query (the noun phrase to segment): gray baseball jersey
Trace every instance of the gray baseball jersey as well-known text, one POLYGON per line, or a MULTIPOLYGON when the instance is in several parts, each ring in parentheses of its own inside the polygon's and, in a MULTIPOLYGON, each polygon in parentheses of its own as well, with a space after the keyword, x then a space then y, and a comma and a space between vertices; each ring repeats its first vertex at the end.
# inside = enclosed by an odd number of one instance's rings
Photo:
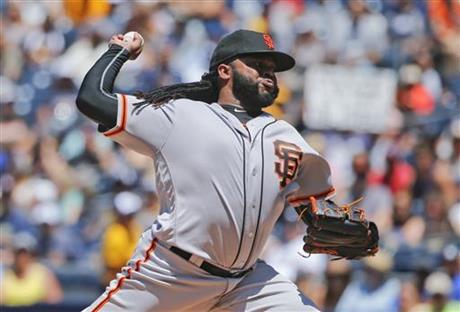
POLYGON ((292 126, 265 113, 244 125, 233 115, 216 103, 211 105, 186 99, 175 100, 157 109, 147 108, 137 115, 135 103, 140 101, 133 96, 119 95, 120 103, 117 126, 104 134, 125 146, 154 158, 156 173, 156 183, 161 204, 160 213, 152 227, 156 237, 167 244, 175 245, 218 266, 228 269, 247 269, 255 263, 276 221, 285 207, 286 187, 295 175, 302 153, 316 153, 304 140, 292 126))
POLYGON ((292 126, 265 113, 250 120, 244 125, 232 114, 216 103, 210 104, 186 99, 174 100, 158 108, 146 108, 139 113, 136 97, 118 94, 118 114, 116 126, 103 134, 123 145, 153 158, 156 171, 156 184, 161 204, 160 213, 150 229, 143 234, 132 258, 100 297, 84 311, 204 311, 208 310, 229 311, 317 311, 311 301, 300 293, 294 284, 258 258, 276 221, 286 206, 286 198, 298 190, 294 181, 303 153, 316 154, 292 126), (200 268, 204 261, 230 272, 252 269, 238 277, 226 278, 210 274, 200 268), (172 245, 193 255, 187 261, 171 251, 172 245))

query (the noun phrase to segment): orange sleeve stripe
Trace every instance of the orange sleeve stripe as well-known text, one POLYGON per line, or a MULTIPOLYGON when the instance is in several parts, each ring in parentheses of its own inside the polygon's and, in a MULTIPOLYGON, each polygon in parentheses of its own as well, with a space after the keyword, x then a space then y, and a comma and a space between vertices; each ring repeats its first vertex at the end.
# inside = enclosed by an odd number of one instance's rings
POLYGON ((122 94, 121 93, 121 98, 122 104, 120 108, 121 108, 121 120, 120 125, 118 125, 114 128, 108 131, 103 133, 106 136, 112 136, 117 134, 125 130, 127 122, 127 102, 126 95, 122 94))
MULTIPOLYGON (((110 301, 111 297, 120 289, 123 284, 123 282, 131 277, 132 268, 129 268, 127 272, 127 276, 122 276, 118 281, 116 287, 109 291, 106 298, 97 305, 92 312, 96 312, 100 311, 105 304, 110 301)), ((156 248, 158 239, 154 238, 151 243, 151 244, 147 250, 144 258, 145 259, 136 261, 136 265, 134 270, 137 272, 139 271, 141 262, 145 262, 149 259, 151 254, 156 248)))
POLYGON ((320 193, 311 195, 307 195, 288 199, 289 204, 296 204, 301 203, 308 200, 309 202, 310 197, 319 197, 326 196, 336 191, 334 190, 336 189, 332 188, 322 193, 320 193))

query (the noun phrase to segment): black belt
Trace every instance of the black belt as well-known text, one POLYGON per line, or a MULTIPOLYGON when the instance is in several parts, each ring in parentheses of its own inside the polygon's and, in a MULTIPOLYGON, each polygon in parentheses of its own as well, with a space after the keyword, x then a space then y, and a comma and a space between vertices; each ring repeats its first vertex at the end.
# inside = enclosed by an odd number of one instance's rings
MULTIPOLYGON (((252 268, 244 271, 234 272, 227 271, 216 266, 208 262, 204 261, 203 262, 199 267, 212 275, 229 278, 238 278, 243 276, 253 269, 252 268)), ((174 253, 181 257, 182 258, 188 261, 192 256, 192 254, 177 247, 173 246, 172 245, 169 249, 174 253)))

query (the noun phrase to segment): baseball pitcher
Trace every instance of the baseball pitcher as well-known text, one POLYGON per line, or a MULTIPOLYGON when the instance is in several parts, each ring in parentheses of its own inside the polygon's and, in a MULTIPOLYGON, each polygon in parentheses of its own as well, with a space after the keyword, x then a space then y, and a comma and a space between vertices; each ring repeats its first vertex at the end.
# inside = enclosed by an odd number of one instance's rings
POLYGON ((86 75, 77 98, 77 106, 81 112, 99 124, 99 130, 107 137, 127 147, 152 158, 155 168, 155 180, 161 204, 160 213, 150 228, 142 234, 132 258, 110 284, 104 293, 84 311, 317 311, 313 303, 302 294, 293 283, 258 258, 276 221, 286 207, 293 206, 308 226, 304 250, 310 253, 322 252, 350 259, 375 254, 378 238, 374 224, 365 220, 362 210, 349 205, 339 207, 327 198, 333 193, 328 163, 312 149, 292 126, 265 113, 262 109, 272 104, 278 93, 276 73, 292 68, 296 62, 290 55, 276 51, 271 35, 245 30, 239 30, 224 37, 217 45, 210 60, 209 71, 203 75, 201 81, 167 86, 134 96, 113 92, 113 83, 121 67, 127 60, 136 58, 142 50, 143 38, 136 32, 129 41, 122 35, 112 36, 109 48, 86 75))

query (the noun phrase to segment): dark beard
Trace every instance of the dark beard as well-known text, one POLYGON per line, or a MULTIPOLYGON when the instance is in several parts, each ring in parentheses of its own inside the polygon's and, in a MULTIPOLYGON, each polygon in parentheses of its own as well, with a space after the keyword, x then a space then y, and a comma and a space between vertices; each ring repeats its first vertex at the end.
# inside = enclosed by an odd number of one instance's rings
POLYGON ((270 106, 274 101, 278 95, 279 91, 279 87, 275 84, 273 91, 261 94, 259 91, 259 87, 257 82, 252 82, 246 77, 242 75, 236 71, 234 71, 232 92, 236 99, 240 100, 240 104, 249 114, 254 113, 260 113, 262 108, 270 106))

